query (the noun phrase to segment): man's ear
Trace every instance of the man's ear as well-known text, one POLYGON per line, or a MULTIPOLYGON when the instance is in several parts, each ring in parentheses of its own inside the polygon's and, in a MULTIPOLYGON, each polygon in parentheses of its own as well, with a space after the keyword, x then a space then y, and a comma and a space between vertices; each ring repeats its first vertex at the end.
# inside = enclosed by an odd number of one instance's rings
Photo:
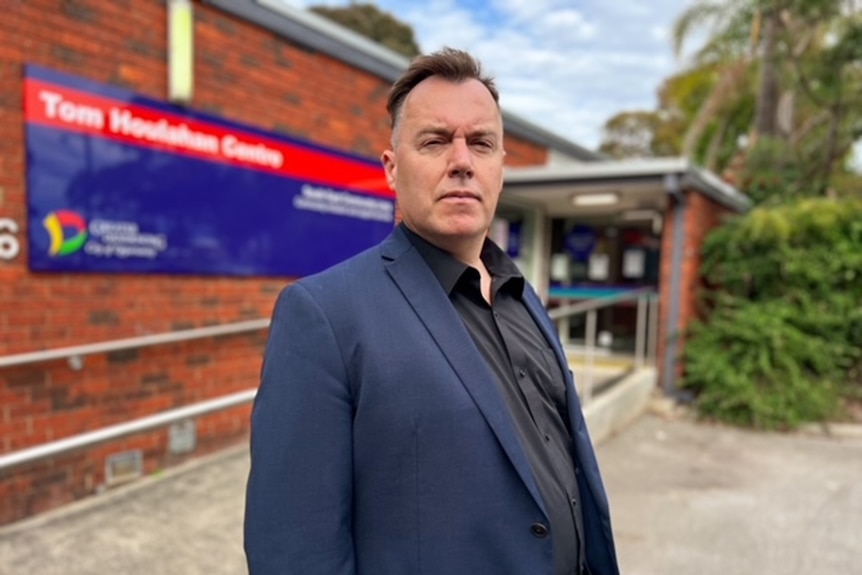
POLYGON ((397 169, 394 150, 385 150, 381 156, 381 162, 385 172, 388 185, 391 190, 395 191, 395 185, 397 173, 397 169))

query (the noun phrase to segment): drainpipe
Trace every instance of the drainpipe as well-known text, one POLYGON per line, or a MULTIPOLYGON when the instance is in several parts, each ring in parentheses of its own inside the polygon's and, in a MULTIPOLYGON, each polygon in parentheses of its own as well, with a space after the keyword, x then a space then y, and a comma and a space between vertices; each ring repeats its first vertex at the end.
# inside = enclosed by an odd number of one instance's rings
POLYGON ((671 280, 668 318, 665 331, 666 341, 662 373, 662 384, 664 392, 667 396, 676 397, 678 393, 675 380, 675 367, 677 360, 679 332, 678 328, 681 311, 681 299, 682 269, 686 238, 685 227, 687 208, 686 198, 680 186, 679 177, 675 174, 667 174, 664 179, 665 190, 675 202, 673 225, 673 241, 671 267, 671 280))

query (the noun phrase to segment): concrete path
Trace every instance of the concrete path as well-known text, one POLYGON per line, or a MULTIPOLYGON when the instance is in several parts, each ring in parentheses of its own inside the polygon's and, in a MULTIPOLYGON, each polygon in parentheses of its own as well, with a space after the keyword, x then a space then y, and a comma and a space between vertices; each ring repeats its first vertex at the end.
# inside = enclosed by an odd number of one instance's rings
POLYGON ((247 449, 235 448, 162 474, 145 478, 129 485, 30 520, 0 529, 0 575, 232 575, 247 574, 242 546, 242 527, 245 479, 247 472, 247 449))
MULTIPOLYGON (((704 575, 747 574, 770 575, 829 575, 862 573, 862 436, 834 439, 801 435, 761 434, 693 423, 683 418, 645 415, 619 435, 604 442, 598 450, 611 501, 620 560, 625 575, 704 575)), ((37 518, 0 529, 0 572, 4 575, 198 575, 234 575, 246 573, 241 543, 243 492, 247 466, 247 452, 242 447, 37 518)))
POLYGON ((766 434, 646 416, 621 434, 604 443, 598 453, 610 497, 619 558, 624 575, 837 575, 862 574, 862 435, 857 432, 839 439, 821 436, 766 434))

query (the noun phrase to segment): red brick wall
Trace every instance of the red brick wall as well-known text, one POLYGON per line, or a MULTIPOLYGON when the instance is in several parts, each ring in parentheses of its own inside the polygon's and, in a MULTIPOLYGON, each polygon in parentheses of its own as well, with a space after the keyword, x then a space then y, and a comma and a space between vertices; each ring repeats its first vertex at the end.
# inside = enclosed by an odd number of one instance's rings
MULTIPOLYGON (((100 0, 11 0, 4 3, 0 26, 0 215, 18 222, 21 251, 13 261, 0 261, 0 356, 205 326, 269 316, 276 295, 289 278, 235 278, 33 273, 27 267, 26 197, 22 65, 32 63, 129 89, 158 100, 166 97, 166 17, 164 0, 106 1, 100 0)), ((319 53, 307 51, 266 31, 198 3, 195 7, 195 92, 193 109, 375 158, 389 141, 385 101, 389 83, 319 53)), ((64 360, 0 369, 0 454, 256 386, 265 331, 86 357, 82 371, 72 370, 64 360)), ((129 449, 143 449, 147 473, 179 461, 166 453, 167 431, 159 430, 0 475, 0 525, 93 493, 104 481, 105 456, 129 449)), ((249 407, 245 406, 198 419, 198 455, 246 438, 249 407)), ((548 150, 507 135, 507 162, 511 165, 543 164, 548 150)))
MULTIPOLYGON (((679 338, 677 348, 677 363, 673 368, 677 378, 681 375, 684 367, 681 360, 684 349, 684 333, 689 323, 698 316, 698 299, 702 282, 700 273, 702 245, 709 231, 717 227, 724 217, 732 213, 729 209, 719 204, 696 190, 686 190, 687 208, 685 222, 685 244, 683 253, 679 308, 680 312, 677 327, 679 338)), ((669 369, 663 363, 668 338, 674 335, 668 331, 669 312, 671 293, 674 229, 674 211, 677 207, 673 201, 665 217, 665 223, 662 235, 662 253, 660 287, 659 340, 657 350, 660 370, 669 369)))

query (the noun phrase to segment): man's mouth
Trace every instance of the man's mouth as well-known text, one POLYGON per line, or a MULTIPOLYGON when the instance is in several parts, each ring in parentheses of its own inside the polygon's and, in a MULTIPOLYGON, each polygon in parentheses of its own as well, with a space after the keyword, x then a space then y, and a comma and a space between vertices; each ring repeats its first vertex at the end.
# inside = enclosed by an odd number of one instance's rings
POLYGON ((479 195, 473 192, 465 191, 453 191, 445 194, 440 198, 443 200, 469 200, 482 201, 479 195))

